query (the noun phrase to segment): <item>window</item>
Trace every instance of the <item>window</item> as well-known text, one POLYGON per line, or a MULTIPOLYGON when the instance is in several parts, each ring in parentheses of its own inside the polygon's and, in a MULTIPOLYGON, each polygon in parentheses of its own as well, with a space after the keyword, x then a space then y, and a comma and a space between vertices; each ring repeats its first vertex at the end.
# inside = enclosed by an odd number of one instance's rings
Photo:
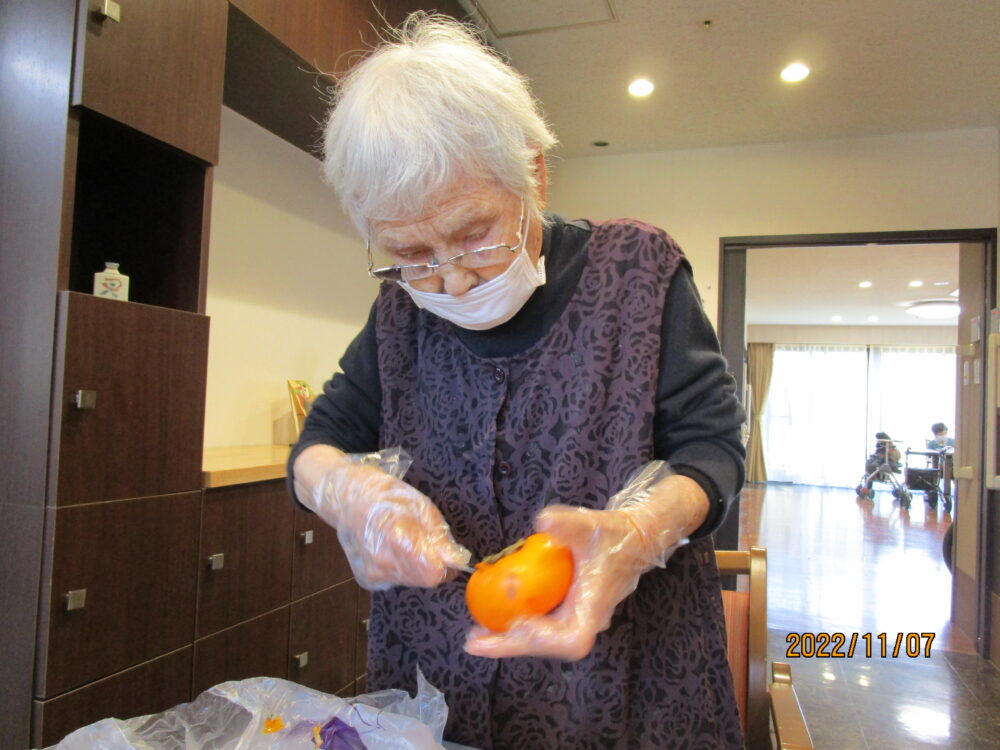
POLYGON ((775 349, 770 389, 762 418, 762 440, 769 481, 854 488, 864 472, 865 457, 874 450, 875 432, 886 431, 904 451, 906 447, 923 450, 933 422, 942 421, 954 429, 956 360, 953 348, 778 345, 775 349))

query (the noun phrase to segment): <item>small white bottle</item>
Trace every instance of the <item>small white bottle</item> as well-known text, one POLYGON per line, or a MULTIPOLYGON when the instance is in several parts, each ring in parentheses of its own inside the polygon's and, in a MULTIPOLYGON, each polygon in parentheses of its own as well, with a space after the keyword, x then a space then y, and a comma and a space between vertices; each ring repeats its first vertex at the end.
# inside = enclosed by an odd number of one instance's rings
POLYGON ((94 295, 109 299, 128 300, 129 284, 129 277, 118 272, 119 264, 114 262, 105 262, 105 271, 94 273, 94 295))

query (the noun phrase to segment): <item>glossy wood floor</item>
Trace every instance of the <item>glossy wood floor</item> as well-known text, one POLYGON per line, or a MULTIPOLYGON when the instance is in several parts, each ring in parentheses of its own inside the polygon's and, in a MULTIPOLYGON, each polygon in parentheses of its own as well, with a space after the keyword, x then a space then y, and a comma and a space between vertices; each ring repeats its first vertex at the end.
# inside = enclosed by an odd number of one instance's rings
POLYGON ((887 491, 877 491, 873 500, 859 500, 852 490, 784 485, 750 485, 742 494, 740 513, 741 547, 760 545, 768 548, 769 659, 789 662, 814 742, 819 750, 898 750, 922 748, 1000 748, 1000 671, 977 656, 969 639, 950 624, 951 578, 942 558, 941 541, 952 515, 929 509, 916 493, 910 511, 901 510, 887 491), (853 658, 788 658, 789 635, 804 633, 859 635, 853 658), (921 656, 912 658, 905 655, 906 634, 935 633, 929 657, 922 656, 928 637, 920 637, 921 656), (895 659, 891 651, 900 632, 903 645, 895 659), (886 633, 886 657, 881 656, 879 633, 886 633), (864 654, 864 643, 872 643, 871 656, 864 654))

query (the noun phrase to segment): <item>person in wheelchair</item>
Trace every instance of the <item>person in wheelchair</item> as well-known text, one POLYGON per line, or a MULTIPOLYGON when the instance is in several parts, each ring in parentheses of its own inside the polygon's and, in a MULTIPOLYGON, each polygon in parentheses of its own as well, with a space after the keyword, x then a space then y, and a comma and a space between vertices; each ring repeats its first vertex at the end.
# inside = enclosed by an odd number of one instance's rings
POLYGON ((896 475, 901 473, 902 468, 901 457, 901 452, 889 435, 884 432, 877 432, 876 437, 876 448, 866 461, 865 474, 856 489, 858 497, 864 499, 873 499, 873 485, 875 481, 885 482, 889 484, 893 495, 900 503, 903 508, 909 508, 911 496, 909 492, 896 475))
MULTIPOLYGON (((953 457, 955 441, 948 436, 948 427, 939 421, 930 427, 935 438, 926 441, 927 452, 921 452, 917 454, 925 457, 925 468, 906 468, 906 481, 909 488, 917 491, 924 492, 926 501, 932 509, 937 507, 939 497, 943 500, 944 512, 950 512, 953 505, 952 483, 953 479, 953 457)), ((907 453, 909 465, 909 450, 907 453)))
POLYGON ((928 450, 941 451, 954 448, 955 443, 953 438, 948 437, 948 427, 943 423, 939 422, 932 425, 931 429, 934 436, 932 439, 926 441, 926 446, 928 450))
POLYGON ((870 492, 874 481, 889 481, 889 474, 898 474, 901 470, 901 452, 887 433, 879 431, 876 435, 876 449, 868 458, 866 462, 866 472, 867 476, 866 487, 870 492))

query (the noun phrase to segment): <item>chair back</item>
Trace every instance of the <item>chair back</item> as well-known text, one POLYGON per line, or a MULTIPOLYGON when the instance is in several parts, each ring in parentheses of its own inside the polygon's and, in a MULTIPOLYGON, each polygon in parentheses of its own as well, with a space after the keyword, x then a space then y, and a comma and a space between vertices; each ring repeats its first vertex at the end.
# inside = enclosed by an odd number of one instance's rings
POLYGON ((770 710, 767 682, 767 633, 766 548, 752 547, 748 550, 716 550, 716 559, 720 575, 738 575, 736 591, 723 590, 722 594, 727 634, 727 652, 748 750, 760 750, 772 747, 770 736, 770 710))

